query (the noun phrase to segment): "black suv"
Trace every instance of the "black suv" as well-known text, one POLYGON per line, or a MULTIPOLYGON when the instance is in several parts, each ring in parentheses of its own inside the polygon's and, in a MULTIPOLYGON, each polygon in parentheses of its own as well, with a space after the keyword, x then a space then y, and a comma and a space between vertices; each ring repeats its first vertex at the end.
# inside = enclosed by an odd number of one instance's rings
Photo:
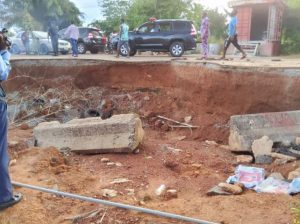
MULTIPOLYGON (((169 52, 174 57, 179 57, 183 55, 186 50, 192 50, 196 48, 196 42, 195 40, 197 32, 194 26, 192 21, 186 20, 158 20, 154 22, 148 22, 142 25, 134 31, 129 33, 130 56, 136 55, 137 50, 142 51, 165 52, 169 52)), ((120 48, 120 55, 127 55, 126 49, 123 45, 120 48)))
MULTIPOLYGON (((104 51, 106 45, 107 39, 101 32, 99 29, 86 27, 79 27, 79 31, 78 48, 78 53, 83 54, 85 54, 87 50, 94 54, 98 53, 100 51, 104 51)), ((62 39, 70 41, 64 36, 64 32, 66 31, 66 28, 59 31, 59 37, 62 39)))

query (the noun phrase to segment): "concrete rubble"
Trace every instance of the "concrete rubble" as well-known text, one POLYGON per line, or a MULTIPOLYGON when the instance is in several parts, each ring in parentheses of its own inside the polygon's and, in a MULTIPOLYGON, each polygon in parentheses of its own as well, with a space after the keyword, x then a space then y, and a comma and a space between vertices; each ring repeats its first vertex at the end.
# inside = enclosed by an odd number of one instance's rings
POLYGON ((265 113, 257 114, 253 114, 232 116, 230 120, 230 131, 229 144, 232 151, 243 152, 252 152, 252 145, 254 140, 262 138, 264 136, 268 136, 271 141, 275 142, 281 142, 286 144, 291 143, 295 143, 298 136, 300 136, 300 111, 290 111, 286 112, 265 113))
POLYGON ((135 114, 124 114, 120 115, 115 115, 109 119, 103 120, 101 118, 97 118, 75 119, 63 124, 56 121, 50 122, 45 122, 40 124, 33 130, 36 143, 37 146, 45 148, 48 147, 53 146, 57 148, 70 148, 72 151, 84 153, 114 153, 133 152, 139 145, 142 141, 144 136, 144 132, 140 118, 135 114))

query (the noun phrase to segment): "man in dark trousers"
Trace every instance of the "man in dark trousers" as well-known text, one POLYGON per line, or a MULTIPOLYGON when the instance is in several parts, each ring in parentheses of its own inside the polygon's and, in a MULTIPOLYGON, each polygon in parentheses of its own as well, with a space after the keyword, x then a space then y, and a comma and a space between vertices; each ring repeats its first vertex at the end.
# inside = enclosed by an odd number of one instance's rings
POLYGON ((242 59, 246 58, 246 54, 238 43, 237 26, 237 11, 236 9, 232 9, 234 10, 230 13, 229 13, 226 11, 230 16, 231 17, 230 20, 228 27, 228 37, 225 41, 223 53, 223 55, 221 59, 225 59, 226 54, 227 50, 231 43, 242 53, 242 55, 241 59, 242 59))
POLYGON ((48 29, 48 39, 50 36, 51 40, 52 46, 54 54, 54 56, 58 56, 58 37, 59 39, 58 32, 59 30, 57 25, 55 21, 51 21, 50 24, 49 28, 48 29))
POLYGON ((7 115, 7 111, 6 94, 2 86, 2 82, 6 80, 8 76, 11 69, 9 61, 10 59, 10 54, 7 50, 7 43, 2 33, 0 33, 0 210, 5 209, 19 202, 22 198, 22 194, 13 194, 12 186, 8 171, 9 162, 9 158, 7 150, 7 132, 8 126, 7 115))

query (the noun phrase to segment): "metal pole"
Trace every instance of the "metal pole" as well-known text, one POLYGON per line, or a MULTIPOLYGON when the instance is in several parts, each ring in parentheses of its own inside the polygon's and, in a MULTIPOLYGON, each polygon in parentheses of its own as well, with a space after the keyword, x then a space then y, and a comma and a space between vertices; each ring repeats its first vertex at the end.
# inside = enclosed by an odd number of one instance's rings
POLYGON ((69 198, 71 198, 94 203, 101 204, 108 206, 111 206, 119 208, 141 212, 149 214, 163 217, 168 218, 180 220, 193 223, 202 224, 218 224, 216 223, 210 222, 197 219, 179 215, 159 211, 140 207, 123 204, 104 200, 88 197, 83 196, 54 190, 36 186, 15 182, 13 181, 12 183, 14 186, 26 188, 39 191, 53 194, 69 198))

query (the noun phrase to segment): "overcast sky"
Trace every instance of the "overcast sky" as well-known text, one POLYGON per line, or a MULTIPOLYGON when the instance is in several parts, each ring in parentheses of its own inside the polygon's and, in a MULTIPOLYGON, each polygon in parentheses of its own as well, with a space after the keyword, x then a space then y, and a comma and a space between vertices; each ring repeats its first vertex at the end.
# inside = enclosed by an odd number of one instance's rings
MULTIPOLYGON (((86 25, 95 20, 99 19, 101 15, 101 12, 98 5, 98 1, 96 0, 69 0, 71 1, 75 3, 75 4, 80 10, 82 12, 85 14, 85 25, 86 25)), ((194 1, 202 3, 205 6, 211 8, 217 8, 222 9, 222 8, 227 6, 227 4, 228 0, 196 0, 194 1)))

